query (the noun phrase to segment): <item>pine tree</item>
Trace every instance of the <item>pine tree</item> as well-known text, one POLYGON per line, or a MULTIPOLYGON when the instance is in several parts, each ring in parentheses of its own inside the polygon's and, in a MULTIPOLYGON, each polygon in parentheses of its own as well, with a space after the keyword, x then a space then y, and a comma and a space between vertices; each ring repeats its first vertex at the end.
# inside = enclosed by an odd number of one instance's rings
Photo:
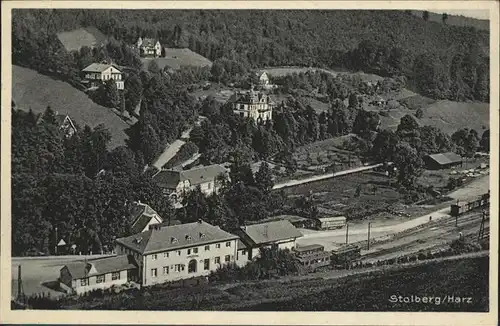
POLYGON ((273 178, 271 170, 268 163, 266 162, 262 162, 255 176, 255 180, 257 187, 263 191, 267 194, 268 193, 272 190, 274 184, 273 182, 273 178))

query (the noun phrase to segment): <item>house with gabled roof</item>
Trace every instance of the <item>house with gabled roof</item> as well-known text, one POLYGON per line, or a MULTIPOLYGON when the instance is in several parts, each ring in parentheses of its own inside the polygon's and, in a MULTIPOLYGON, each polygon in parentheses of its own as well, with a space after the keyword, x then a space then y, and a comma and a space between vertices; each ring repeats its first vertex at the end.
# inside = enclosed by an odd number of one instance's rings
POLYGON ((116 256, 108 257, 85 261, 78 261, 70 263, 61 268, 59 280, 61 287, 68 293, 75 293, 79 294, 98 289, 105 289, 132 281, 136 281, 137 277, 137 263, 133 256, 129 255, 120 255, 116 256))
POLYGON ((142 285, 147 286, 155 284, 208 275, 224 264, 235 263, 237 252, 237 245, 238 237, 204 221, 200 220, 196 222, 172 226, 161 226, 154 227, 150 230, 116 240, 115 250, 120 255, 133 255, 137 261, 139 266, 139 277, 142 285))
POLYGON ((257 122, 264 122, 268 120, 272 120, 272 112, 275 105, 270 96, 262 92, 258 92, 253 90, 246 92, 238 92, 234 94, 229 98, 227 103, 231 106, 233 113, 243 118, 250 118, 257 122))
POLYGON ((302 233, 287 220, 280 220, 275 221, 242 226, 235 233, 240 237, 242 242, 246 245, 248 254, 248 259, 251 260, 260 254, 260 248, 266 248, 287 249, 291 250, 296 247, 296 239, 302 237, 302 233))
POLYGON ((161 170, 153 176, 153 181, 161 188, 162 188, 165 194, 169 195, 174 202, 179 202, 183 197, 188 192, 199 186, 202 192, 208 195, 218 191, 220 187, 216 179, 221 175, 228 176, 228 170, 222 166, 217 164, 199 167, 187 170, 173 170, 175 169, 161 170))
POLYGON ((424 163, 428 169, 444 169, 449 168, 455 166, 462 165, 463 161, 461 156, 453 152, 447 152, 445 153, 440 153, 428 155, 423 158, 424 163))
POLYGON ((129 219, 130 223, 130 230, 131 234, 134 234, 149 230, 150 226, 163 223, 162 217, 154 210, 147 204, 146 204, 139 201, 131 203, 129 219))
POLYGON ((115 65, 104 63, 93 63, 88 66, 82 70, 83 76, 83 83, 88 85, 88 88, 97 87, 108 80, 115 80, 116 84, 118 90, 124 90, 124 81, 122 76, 122 72, 115 65))
POLYGON ((152 38, 144 38, 139 37, 136 43, 136 46, 138 50, 139 48, 139 53, 141 57, 160 57, 162 53, 162 47, 160 42, 159 41, 152 38))

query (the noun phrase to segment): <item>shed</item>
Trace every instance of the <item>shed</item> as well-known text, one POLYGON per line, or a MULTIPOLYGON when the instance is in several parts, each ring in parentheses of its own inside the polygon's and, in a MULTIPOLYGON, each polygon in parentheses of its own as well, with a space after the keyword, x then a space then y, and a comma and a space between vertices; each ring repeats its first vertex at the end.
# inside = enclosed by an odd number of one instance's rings
POLYGON ((461 156, 455 153, 451 152, 444 153, 440 153, 428 155, 424 157, 424 161, 426 165, 427 169, 435 170, 438 169, 444 169, 459 165, 462 165, 462 160, 461 156))

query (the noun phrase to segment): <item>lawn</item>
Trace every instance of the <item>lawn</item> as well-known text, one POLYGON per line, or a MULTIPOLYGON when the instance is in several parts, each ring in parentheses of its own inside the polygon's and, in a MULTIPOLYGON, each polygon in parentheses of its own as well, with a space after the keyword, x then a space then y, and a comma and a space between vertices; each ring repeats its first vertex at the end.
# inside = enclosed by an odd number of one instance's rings
POLYGON ((113 148, 125 144, 125 140, 127 136, 124 131, 130 126, 109 109, 101 106, 95 103, 84 93, 73 87, 67 83, 39 73, 33 70, 13 65, 12 70, 12 97, 17 107, 26 110, 32 109, 36 113, 43 113, 48 105, 54 110, 61 114, 66 114, 81 127, 88 125, 92 127, 102 124, 111 132, 112 139, 108 147, 113 148))
POLYGON ((157 58, 141 58, 143 65, 143 69, 147 71, 148 66, 151 61, 156 61, 161 70, 162 68, 169 67, 176 70, 183 66, 204 67, 206 66, 211 67, 212 63, 210 60, 195 52, 194 52, 187 48, 165 48, 165 57, 157 58))
POLYGON ((81 28, 70 31, 57 33, 59 39, 68 52, 75 50, 78 51, 81 47, 86 46, 91 47, 95 47, 102 43, 106 41, 107 37, 100 31, 94 27, 84 27, 86 28, 81 28))

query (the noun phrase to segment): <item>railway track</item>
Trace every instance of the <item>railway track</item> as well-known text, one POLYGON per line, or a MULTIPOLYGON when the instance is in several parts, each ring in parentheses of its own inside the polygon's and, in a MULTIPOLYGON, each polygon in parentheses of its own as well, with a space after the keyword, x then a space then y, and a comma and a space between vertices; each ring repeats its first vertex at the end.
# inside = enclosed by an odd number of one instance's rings
MULTIPOLYGON (((374 251, 363 254, 361 260, 366 261, 371 261, 384 256, 389 256, 396 253, 408 253, 415 252, 433 247, 447 245, 453 239, 453 233, 462 232, 468 241, 478 237, 479 225, 482 215, 477 213, 462 217, 459 221, 458 227, 455 227, 455 218, 447 218, 436 223, 407 234, 391 241, 378 244, 379 249, 374 251), (436 244, 435 242, 436 238, 442 239, 442 244, 436 244), (410 238, 410 241, 404 241, 405 238, 410 238), (388 247, 391 243, 396 243, 395 245, 388 247), (402 241, 404 243, 397 244, 402 241)), ((483 238, 489 237, 489 227, 485 232, 483 238)), ((377 248, 376 242, 373 246, 377 248)))

